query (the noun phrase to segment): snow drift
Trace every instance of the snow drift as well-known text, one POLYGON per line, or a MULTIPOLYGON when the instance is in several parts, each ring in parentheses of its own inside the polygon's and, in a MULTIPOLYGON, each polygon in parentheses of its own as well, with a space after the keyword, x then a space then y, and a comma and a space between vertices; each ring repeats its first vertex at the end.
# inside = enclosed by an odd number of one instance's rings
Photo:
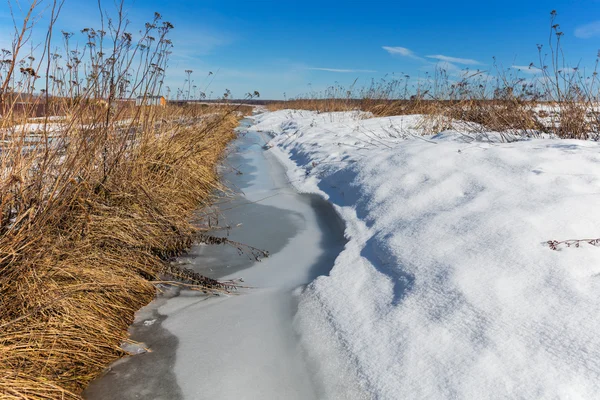
POLYGON ((319 193, 333 203, 347 223, 346 234, 349 240, 329 276, 317 278, 304 291, 295 321, 314 372, 326 383, 321 389, 325 398, 434 399, 490 399, 595 398, 600 389, 600 248, 585 244, 551 250, 546 241, 600 237, 600 145, 591 141, 539 139, 500 144, 493 133, 471 137, 452 130, 433 136, 420 136, 424 120, 420 115, 364 119, 361 113, 325 113, 284 110, 256 116, 253 130, 268 132, 274 137, 269 144, 288 169, 288 177, 299 191, 319 193))

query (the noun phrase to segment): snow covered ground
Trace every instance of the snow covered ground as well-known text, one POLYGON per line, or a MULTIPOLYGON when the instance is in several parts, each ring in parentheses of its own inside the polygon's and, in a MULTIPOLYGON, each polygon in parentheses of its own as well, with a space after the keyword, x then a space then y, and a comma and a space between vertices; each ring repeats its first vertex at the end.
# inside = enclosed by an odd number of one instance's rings
POLYGON ((600 383, 600 248, 585 243, 578 247, 559 246, 558 252, 549 248, 547 241, 600 237, 600 144, 587 141, 538 139, 499 144, 496 134, 469 136, 453 130, 422 137, 423 118, 417 115, 370 119, 358 113, 324 113, 285 110, 257 115, 252 129, 272 134, 271 150, 287 167, 289 180, 302 192, 318 193, 331 201, 346 222, 346 235, 349 241, 329 275, 317 278, 303 292, 294 323, 309 359, 309 366, 325 383, 320 390, 326 398, 427 399, 597 399, 600 383))

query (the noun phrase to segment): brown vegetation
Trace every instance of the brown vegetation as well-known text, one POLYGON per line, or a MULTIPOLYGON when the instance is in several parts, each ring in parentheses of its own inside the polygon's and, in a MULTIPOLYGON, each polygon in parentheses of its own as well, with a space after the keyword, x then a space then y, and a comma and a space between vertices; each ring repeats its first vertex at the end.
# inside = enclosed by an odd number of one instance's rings
MULTIPOLYGON (((12 51, 4 51, 0 72, 0 248, 0 399, 77 399, 85 386, 111 362, 125 353, 120 348, 136 310, 151 301, 157 291, 154 284, 164 278, 187 280, 206 291, 225 291, 232 287, 167 264, 167 259, 186 249, 195 240, 207 236, 188 221, 194 210, 212 201, 219 184, 215 169, 239 119, 237 109, 229 106, 137 106, 130 100, 140 93, 147 95, 160 92, 170 43, 166 36, 172 26, 156 14, 138 43, 133 43, 122 14, 99 29, 83 29, 87 45, 74 51, 70 34, 64 33, 64 55, 47 54, 36 62, 33 54, 21 54, 31 24, 27 22, 38 2, 33 1, 22 30, 17 32, 12 51), (32 108, 45 107, 44 117, 31 124, 32 108), (34 84, 41 84, 46 77, 43 94, 35 94, 34 84), (112 48, 110 55, 98 50, 103 49, 112 48)), ((49 32, 60 4, 55 2, 49 32)))
POLYGON ((304 98, 272 103, 266 106, 271 111, 286 109, 302 109, 320 112, 334 112, 359 110, 372 113, 376 117, 421 114, 432 120, 430 134, 450 127, 451 121, 464 121, 472 124, 468 125, 470 130, 478 131, 489 130, 501 132, 506 131, 517 135, 536 136, 542 133, 553 134, 560 138, 591 139, 596 140, 600 139, 600 104, 584 98, 555 101, 543 101, 517 98, 505 99, 467 98, 459 100, 437 99, 397 99, 383 98, 379 99, 365 98, 361 99, 335 98, 320 98, 317 94, 308 98, 304 98))
MULTIPOLYGON (((157 131, 139 132, 136 144, 127 149, 128 155, 111 164, 110 174, 105 176, 98 162, 102 159, 102 132, 72 138, 67 148, 50 157, 50 166, 42 176, 36 169, 44 160, 44 153, 28 154, 5 175, 1 192, 4 208, 3 235, 0 241, 0 397, 15 398, 75 397, 107 364, 123 354, 118 345, 124 340, 134 312, 153 298, 155 291, 151 281, 165 271, 165 257, 177 254, 191 244, 197 231, 187 220, 198 205, 209 201, 218 182, 214 168, 231 136, 238 119, 232 115, 214 115, 184 128, 168 122, 157 131), (60 155, 63 159, 60 163, 54 157, 60 155)), ((212 282, 217 289, 220 283, 212 282)))

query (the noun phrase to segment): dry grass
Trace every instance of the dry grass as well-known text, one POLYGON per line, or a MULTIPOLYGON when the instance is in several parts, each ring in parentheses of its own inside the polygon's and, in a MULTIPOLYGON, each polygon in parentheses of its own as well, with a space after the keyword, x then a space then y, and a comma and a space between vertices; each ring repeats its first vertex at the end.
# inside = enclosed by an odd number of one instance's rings
POLYGON ((21 32, 17 28, 12 52, 4 53, 0 69, 0 277, 0 399, 77 399, 88 382, 98 376, 109 363, 125 354, 120 348, 136 310, 152 300, 156 292, 154 283, 166 277, 187 279, 207 291, 228 290, 230 286, 171 267, 165 260, 180 253, 203 234, 188 221, 195 209, 211 202, 220 187, 215 169, 239 119, 237 108, 229 106, 135 106, 131 99, 140 94, 159 94, 171 43, 165 38, 172 26, 157 14, 135 44, 126 30, 125 16, 121 13, 101 30, 85 29, 85 50, 72 44, 72 35, 64 34, 63 58, 46 52, 41 61, 21 50, 32 24, 26 22, 36 12, 37 2, 33 1, 21 32), (45 117, 36 119, 35 126, 28 124, 41 108, 45 117), (34 90, 36 84, 45 88, 41 95, 34 90), (50 119, 49 115, 61 115, 62 119, 50 119), (96 50, 113 48, 108 54, 96 50))
POLYGON ((11 218, 4 224, 0 248, 0 398, 75 398, 90 380, 97 376, 107 364, 123 354, 118 346, 126 337, 134 312, 153 298, 155 289, 152 283, 165 269, 165 258, 179 253, 191 244, 197 232, 188 219, 196 208, 210 201, 218 184, 215 167, 237 124, 237 116, 218 114, 183 127, 178 123, 165 123, 161 128, 138 133, 139 137, 126 150, 127 155, 112 166, 107 179, 100 167, 103 150, 88 137, 71 138, 67 147, 59 152, 61 161, 47 169, 42 180, 37 170, 43 162, 44 154, 36 152, 25 155, 27 169, 19 168, 20 176, 14 176, 16 166, 4 176, 2 190, 3 215, 10 214, 11 218), (98 149, 92 157, 90 148, 98 149))
POLYGON ((313 98, 271 103, 266 107, 271 111, 286 109, 301 109, 322 112, 332 112, 360 110, 372 113, 376 117, 419 114, 426 115, 433 130, 426 130, 426 133, 436 133, 451 126, 451 121, 464 121, 472 124, 467 125, 471 130, 478 131, 490 130, 500 132, 507 131, 517 135, 536 136, 542 133, 553 134, 560 138, 591 139, 596 140, 600 139, 600 118, 598 112, 592 103, 586 99, 554 101, 525 100, 517 98, 503 100, 468 98, 461 100, 431 99, 427 100, 417 99, 401 100, 385 99, 359 99, 331 98, 321 99, 313 98), (544 108, 556 110, 552 112, 545 111, 544 108))

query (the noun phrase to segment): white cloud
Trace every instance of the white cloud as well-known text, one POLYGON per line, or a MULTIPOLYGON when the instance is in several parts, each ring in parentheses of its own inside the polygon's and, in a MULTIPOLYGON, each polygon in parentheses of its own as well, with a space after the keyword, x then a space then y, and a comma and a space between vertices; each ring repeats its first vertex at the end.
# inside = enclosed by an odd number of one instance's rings
POLYGON ((542 72, 542 70, 536 67, 532 66, 528 66, 512 65, 511 68, 515 69, 528 74, 538 74, 542 72))
POLYGON ((386 46, 381 47, 390 54, 393 55, 398 55, 424 61, 422 58, 414 54, 410 49, 398 46, 394 47, 386 46))
POLYGON ((435 71, 439 71, 443 70, 450 75, 456 75, 454 76, 460 75, 462 71, 460 67, 454 64, 444 61, 435 62, 425 61, 427 62, 418 69, 429 72, 431 73, 435 71))
POLYGON ((383 46, 383 49, 387 51, 391 54, 398 54, 404 56, 414 56, 414 53, 410 50, 406 48, 402 47, 395 47, 383 46))
POLYGON ((446 72, 453 73, 459 73, 460 70, 461 72, 461 68, 448 61, 441 61, 434 65, 436 66, 434 67, 445 70, 446 72))
POLYGON ((425 57, 435 59, 442 61, 450 63, 462 64, 467 65, 480 65, 482 64, 478 61, 473 59, 469 59, 459 58, 442 55, 430 55, 425 57))
POLYGON ((328 72, 345 73, 375 73, 378 71, 371 70, 351 69, 345 69, 325 68, 309 67, 308 70, 324 71, 328 72))
POLYGON ((585 39, 600 36, 600 20, 577 27, 574 34, 576 37, 585 39))

